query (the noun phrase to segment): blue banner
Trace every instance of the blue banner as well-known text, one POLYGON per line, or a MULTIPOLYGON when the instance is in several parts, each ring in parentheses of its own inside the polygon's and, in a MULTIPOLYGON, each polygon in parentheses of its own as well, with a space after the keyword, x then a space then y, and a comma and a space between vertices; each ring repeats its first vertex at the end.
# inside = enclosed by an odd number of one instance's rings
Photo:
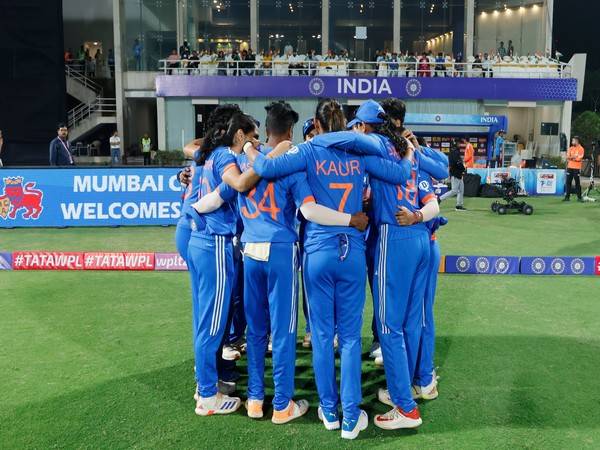
POLYGON ((161 97, 250 97, 313 98, 324 97, 383 98, 392 97, 422 99, 474 99, 528 101, 573 101, 577 99, 577 79, 571 78, 466 78, 421 77, 417 78, 384 77, 308 76, 228 76, 161 75, 156 77, 156 96, 161 97))
POLYGON ((0 270, 12 270, 12 253, 0 252, 0 270))
POLYGON ((514 168, 494 169, 474 168, 468 169, 469 173, 477 174, 481 176, 481 184, 489 184, 500 183, 503 177, 508 176, 517 180, 529 195, 551 195, 562 196, 565 192, 566 172, 562 169, 522 169, 514 168))
POLYGON ((0 171, 0 228, 23 227, 48 227, 134 225, 168 225, 175 224, 180 214, 180 201, 182 190, 177 178, 178 168, 141 168, 49 169, 4 169, 0 171))
POLYGON ((510 275, 519 274, 519 257, 509 256, 445 256, 445 273, 462 274, 477 274, 500 275, 510 275))
POLYGON ((595 275, 595 257, 522 257, 520 270, 521 274, 530 275, 595 275))

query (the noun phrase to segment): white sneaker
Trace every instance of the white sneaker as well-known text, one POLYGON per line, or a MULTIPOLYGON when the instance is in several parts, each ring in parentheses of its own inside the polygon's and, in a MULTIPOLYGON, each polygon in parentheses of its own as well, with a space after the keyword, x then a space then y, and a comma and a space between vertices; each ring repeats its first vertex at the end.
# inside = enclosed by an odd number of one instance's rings
POLYGON ((325 413, 320 406, 318 409, 318 418, 322 421, 324 425, 327 430, 336 430, 340 428, 339 417, 337 413, 325 413))
POLYGON ((369 357, 374 359, 375 358, 382 355, 381 347, 379 343, 377 342, 373 342, 369 351, 369 357))
POLYGON ((363 409, 360 412, 359 419, 350 421, 351 420, 343 419, 341 437, 344 439, 356 439, 361 431, 365 430, 368 426, 368 417, 367 413, 363 409))
POLYGON ((235 348, 231 345, 224 345, 222 351, 222 357, 224 360, 231 361, 236 361, 240 359, 241 357, 241 352, 237 349, 235 348))
POLYGON ((290 400, 287 408, 283 410, 279 411, 273 410, 272 423, 277 424, 284 424, 289 422, 302 416, 307 412, 309 408, 309 404, 307 400, 300 399, 296 401, 290 400))
POLYGON ((218 393, 215 396, 207 398, 200 397, 196 405, 195 414, 202 416, 207 416, 219 414, 229 414, 235 412, 241 406, 241 400, 237 397, 231 397, 218 393))
POLYGON ((248 399, 245 404, 247 410, 247 414, 249 418, 256 419, 261 419, 263 416, 263 400, 248 399))
POLYGON ((433 400, 437 398, 439 394, 437 387, 437 379, 434 372, 434 376, 431 382, 428 386, 420 386, 414 385, 412 386, 413 392, 413 398, 418 399, 429 400, 433 400))
POLYGON ((378 427, 387 430, 410 428, 416 428, 422 424, 422 420, 418 408, 416 407, 410 412, 404 412, 400 407, 396 407, 384 414, 376 415, 374 419, 374 424, 378 427))
POLYGON ((375 358, 374 362, 377 367, 382 367, 384 366, 384 362, 383 355, 380 355, 375 358))
POLYGON ((377 392, 377 397, 380 402, 386 405, 393 407, 395 406, 392 401, 388 390, 387 389, 379 388, 377 392))

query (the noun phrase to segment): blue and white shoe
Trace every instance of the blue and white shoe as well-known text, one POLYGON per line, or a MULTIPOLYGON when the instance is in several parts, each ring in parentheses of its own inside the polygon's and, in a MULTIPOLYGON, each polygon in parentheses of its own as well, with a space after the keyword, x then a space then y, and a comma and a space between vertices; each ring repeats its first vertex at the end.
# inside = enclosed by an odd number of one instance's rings
POLYGON ((322 421, 324 425, 327 430, 336 430, 340 428, 340 424, 339 417, 337 412, 324 412, 320 406, 318 409, 318 418, 322 421))
POLYGON ((215 396, 207 398, 200 397, 196 404, 195 414, 202 416, 207 416, 233 413, 241 406, 241 402, 240 398, 234 397, 230 397, 218 392, 215 396))
POLYGON ((361 431, 365 430, 368 426, 369 421, 367 413, 362 409, 358 418, 359 419, 351 420, 344 418, 342 425, 342 429, 341 436, 344 439, 356 439, 361 431))

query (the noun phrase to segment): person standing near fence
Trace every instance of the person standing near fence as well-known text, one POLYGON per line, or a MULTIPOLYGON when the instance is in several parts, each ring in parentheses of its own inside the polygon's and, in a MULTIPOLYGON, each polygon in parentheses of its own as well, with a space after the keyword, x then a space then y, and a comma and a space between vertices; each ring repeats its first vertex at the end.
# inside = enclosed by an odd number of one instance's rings
POLYGON ((464 211, 467 209, 463 207, 464 199, 464 183, 463 176, 466 171, 460 152, 459 147, 453 141, 449 159, 449 170, 451 177, 451 190, 447 192, 440 197, 440 202, 455 196, 457 197, 456 210, 459 211, 464 211))
POLYGON ((49 164, 52 166, 65 166, 74 165, 74 161, 71 152, 70 144, 67 138, 68 136, 68 129, 66 125, 62 123, 60 123, 57 128, 57 132, 58 136, 51 141, 49 147, 49 164))
POLYGON ((150 165, 151 163, 151 139, 148 135, 146 132, 141 140, 141 147, 144 160, 144 165, 150 165))
POLYGON ((109 142, 111 150, 111 162, 114 166, 120 164, 121 154, 120 146, 121 144, 121 140, 116 129, 111 137, 110 136, 109 142))
POLYGON ((581 146, 579 137, 572 137, 572 144, 567 153, 567 170, 566 193, 565 197, 563 201, 570 201, 572 181, 575 180, 575 185, 577 197, 579 202, 583 202, 580 181, 580 173, 585 152, 583 147, 581 146))

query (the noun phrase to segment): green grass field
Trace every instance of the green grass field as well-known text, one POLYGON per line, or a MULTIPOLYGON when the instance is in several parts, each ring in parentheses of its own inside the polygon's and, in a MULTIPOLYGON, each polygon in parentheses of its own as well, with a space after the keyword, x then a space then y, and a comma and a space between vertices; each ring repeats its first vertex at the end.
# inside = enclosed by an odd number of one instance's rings
MULTIPOLYGON (((436 307, 438 337, 436 360, 441 378, 439 400, 420 405, 424 423, 418 431, 385 432, 371 425, 355 442, 341 441, 338 432, 326 432, 315 416, 317 401, 309 352, 298 348, 297 398, 309 398, 312 407, 306 417, 286 426, 271 425, 270 420, 250 421, 243 408, 233 416, 200 418, 194 414, 189 287, 186 273, 54 272, 0 272, 0 448, 205 448, 209 449, 336 448, 588 448, 600 448, 600 391, 593 381, 600 364, 600 277, 440 276, 436 307)), ((443 254, 551 255, 582 256, 600 254, 600 205, 562 204, 559 199, 531 199, 537 211, 530 217, 515 215, 500 217, 489 212, 489 201, 467 199, 468 212, 456 213, 448 203, 441 208, 451 221, 439 234, 443 254)), ((174 251, 172 228, 140 228, 0 230, 0 250, 105 250, 174 251)), ((370 415, 388 409, 373 398, 377 388, 384 384, 384 374, 366 357, 363 366, 364 407, 370 415)), ((365 314, 363 349, 370 347, 370 305, 365 314)), ((244 397, 245 381, 242 377, 239 393, 244 397)))

